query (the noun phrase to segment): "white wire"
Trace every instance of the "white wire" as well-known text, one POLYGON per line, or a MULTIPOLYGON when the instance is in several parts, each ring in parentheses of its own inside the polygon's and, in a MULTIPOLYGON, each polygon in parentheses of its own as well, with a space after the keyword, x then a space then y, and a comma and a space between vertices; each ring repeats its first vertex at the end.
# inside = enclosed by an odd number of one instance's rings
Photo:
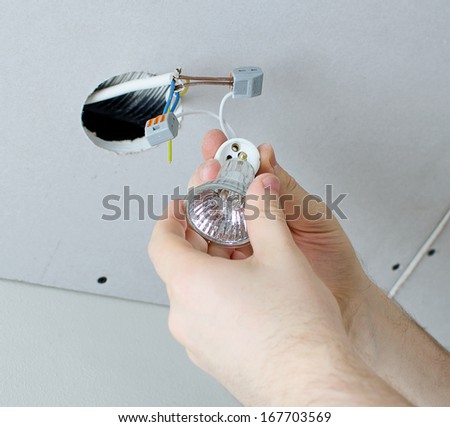
POLYGON ((171 83, 174 77, 173 73, 167 73, 165 74, 159 75, 141 79, 137 79, 128 81, 93 92, 86 100, 85 105, 102 101, 136 91, 166 86, 170 86, 171 83))
MULTIPOLYGON (((184 112, 180 114, 176 114, 177 118, 180 118, 184 116, 202 114, 208 115, 216 119, 220 122, 220 116, 210 111, 206 110, 196 110, 194 111, 190 111, 184 112)), ((230 134, 232 138, 236 138, 236 133, 232 127, 222 118, 223 126, 221 125, 222 130, 229 139, 231 137, 229 136, 230 134), (229 132, 225 132, 224 128, 227 127, 229 132)))
POLYGON ((436 239, 444 229, 446 225, 450 218, 450 209, 438 224, 431 234, 416 254, 402 274, 395 283, 387 295, 391 298, 395 296, 397 292, 400 288, 410 276, 420 262, 421 260, 431 247, 436 239))
POLYGON ((232 92, 228 92, 223 98, 220 104, 219 111, 219 118, 220 126, 223 132, 224 132, 228 139, 230 139, 230 135, 227 132, 225 128, 225 122, 224 124, 223 114, 224 106, 227 100, 231 97, 233 93, 232 92))

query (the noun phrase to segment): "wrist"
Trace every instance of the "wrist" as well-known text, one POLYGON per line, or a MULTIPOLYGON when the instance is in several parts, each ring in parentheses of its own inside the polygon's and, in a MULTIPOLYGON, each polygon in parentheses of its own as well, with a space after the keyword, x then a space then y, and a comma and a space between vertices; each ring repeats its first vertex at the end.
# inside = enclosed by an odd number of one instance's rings
POLYGON ((380 362, 380 341, 383 337, 386 319, 392 317, 388 311, 390 307, 389 299, 385 293, 367 277, 361 284, 353 303, 353 311, 348 313, 347 323, 348 323, 347 333, 352 346, 357 354, 361 357, 363 361, 377 371, 378 366, 380 362))
POLYGON ((297 342, 281 347, 277 358, 271 357, 270 361, 264 370, 265 375, 260 376, 262 384, 271 385, 263 388, 265 393, 260 403, 264 406, 313 406, 320 400, 326 400, 325 389, 332 386, 336 381, 336 377, 340 375, 338 366, 343 357, 341 356, 347 351, 348 343, 344 339, 324 333, 313 336, 298 338, 297 342))
POLYGON ((397 406, 410 405, 407 401, 372 371, 354 351, 350 342, 346 339, 333 337, 328 337, 327 342, 319 343, 306 349, 304 343, 299 343, 297 351, 289 351, 289 358, 284 358, 267 382, 272 385, 267 390, 267 394, 263 399, 263 404, 273 406, 397 406))
POLYGON ((405 396, 409 401, 419 405, 448 405, 448 398, 445 394, 450 383, 450 371, 448 367, 448 353, 441 347, 407 315, 399 305, 388 297, 385 292, 371 282, 361 297, 361 304, 352 319, 348 333, 349 339, 357 355, 381 378, 405 396))
POLYGON ((350 290, 342 295, 341 297, 337 296, 338 301, 341 311, 344 327, 348 335, 351 336, 356 330, 360 328, 360 324, 363 319, 366 323, 367 318, 371 316, 375 308, 372 303, 373 299, 373 293, 379 289, 375 286, 363 271, 358 276, 352 283, 350 290))

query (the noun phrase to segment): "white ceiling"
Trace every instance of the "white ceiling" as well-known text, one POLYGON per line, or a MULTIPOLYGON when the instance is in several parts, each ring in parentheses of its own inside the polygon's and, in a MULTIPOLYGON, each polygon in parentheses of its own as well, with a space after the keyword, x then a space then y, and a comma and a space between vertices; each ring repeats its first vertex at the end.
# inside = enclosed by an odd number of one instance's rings
POLYGON ((448 278, 448 261, 450 258, 450 225, 448 225, 432 246, 432 252, 428 252, 424 259, 418 266, 411 277, 405 285, 400 288, 395 298, 408 313, 412 314, 417 322, 440 343, 450 351, 450 330, 449 326, 450 322, 450 284, 448 278))
MULTIPOLYGON (((83 1, 2 2, 0 21, 2 143, 0 147, 0 277, 69 289, 165 304, 164 288, 147 260, 146 247, 153 221, 102 221, 102 198, 109 193, 122 194, 125 184, 136 194, 169 194, 177 184, 184 188, 191 173, 200 161, 200 143, 203 132, 218 125, 208 117, 187 117, 174 144, 174 163, 167 164, 165 147, 122 157, 94 146, 83 132, 80 116, 84 99, 98 84, 108 78, 129 71, 168 72, 181 65, 188 74, 225 75, 235 66, 258 65, 265 71, 263 97, 231 101, 225 114, 240 135, 257 143, 272 142, 279 160, 309 191, 324 195, 325 184, 333 184, 336 192, 350 193, 342 205, 349 219, 343 223, 373 279, 388 290, 449 207, 450 128, 449 111, 450 87, 450 3, 446 1, 423 2, 417 1, 283 1, 275 2, 247 1, 83 1), (105 285, 96 283, 100 275, 109 278, 105 285), (390 268, 398 262, 401 267, 395 271, 390 268)), ((183 108, 216 110, 225 90, 220 88, 191 88, 183 108)))

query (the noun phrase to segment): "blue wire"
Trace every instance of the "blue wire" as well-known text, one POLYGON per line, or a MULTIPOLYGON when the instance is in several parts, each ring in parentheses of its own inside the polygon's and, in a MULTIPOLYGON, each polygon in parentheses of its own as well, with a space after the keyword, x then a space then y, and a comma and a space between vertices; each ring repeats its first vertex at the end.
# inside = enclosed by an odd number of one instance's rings
POLYGON ((174 112, 178 105, 180 98, 180 94, 178 91, 175 95, 175 100, 171 108, 169 109, 173 112, 174 112))
POLYGON ((175 80, 172 80, 170 87, 170 89, 169 96, 163 111, 163 114, 166 114, 172 101, 173 96, 175 88, 175 80))

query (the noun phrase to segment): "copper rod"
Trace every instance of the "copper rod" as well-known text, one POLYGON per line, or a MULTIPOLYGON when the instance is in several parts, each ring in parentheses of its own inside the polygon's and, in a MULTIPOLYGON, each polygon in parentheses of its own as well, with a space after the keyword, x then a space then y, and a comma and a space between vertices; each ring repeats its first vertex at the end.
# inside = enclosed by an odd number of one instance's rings
POLYGON ((179 75, 179 77, 177 78, 184 80, 196 80, 209 81, 227 81, 232 82, 233 80, 233 78, 229 77, 199 77, 191 76, 179 75))

